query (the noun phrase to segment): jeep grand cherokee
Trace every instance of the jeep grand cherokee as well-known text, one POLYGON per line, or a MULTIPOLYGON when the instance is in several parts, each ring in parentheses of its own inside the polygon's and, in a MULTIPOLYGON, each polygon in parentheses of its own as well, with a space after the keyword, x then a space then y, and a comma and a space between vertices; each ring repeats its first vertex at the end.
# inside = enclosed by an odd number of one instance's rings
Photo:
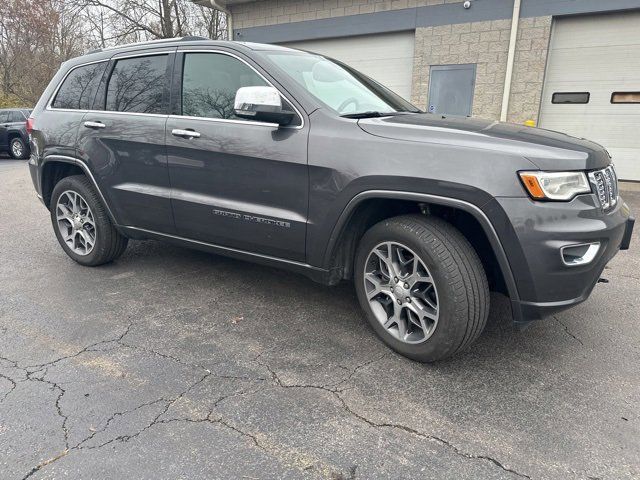
POLYGON ((526 126, 424 113, 380 84, 344 64, 319 55, 277 46, 187 38, 99 50, 64 63, 36 106, 31 119, 31 175, 38 194, 50 212, 55 235, 64 251, 80 265, 95 266, 114 260, 126 249, 128 239, 158 239, 297 271, 329 286, 353 279, 361 305, 374 330, 393 349, 415 360, 432 361, 450 356, 473 342, 482 331, 488 316, 490 288, 509 296, 515 323, 523 324, 585 301, 608 261, 621 249, 628 249, 634 220, 618 192, 616 174, 607 151, 593 142, 526 126))

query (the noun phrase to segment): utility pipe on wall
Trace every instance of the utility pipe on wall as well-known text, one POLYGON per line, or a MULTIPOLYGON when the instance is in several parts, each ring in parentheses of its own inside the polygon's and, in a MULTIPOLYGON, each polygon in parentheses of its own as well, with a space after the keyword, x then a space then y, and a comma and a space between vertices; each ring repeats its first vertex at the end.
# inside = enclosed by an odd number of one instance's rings
POLYGON ((521 0, 514 0, 509 46, 506 70, 503 93, 502 106, 500 118, 501 121, 506 121, 507 117, 512 79, 515 56, 515 51, 517 39, 521 0))
POLYGON ((226 14, 226 20, 228 35, 228 40, 233 40, 233 20, 232 15, 229 9, 228 9, 224 0, 191 0, 194 4, 218 10, 226 14))

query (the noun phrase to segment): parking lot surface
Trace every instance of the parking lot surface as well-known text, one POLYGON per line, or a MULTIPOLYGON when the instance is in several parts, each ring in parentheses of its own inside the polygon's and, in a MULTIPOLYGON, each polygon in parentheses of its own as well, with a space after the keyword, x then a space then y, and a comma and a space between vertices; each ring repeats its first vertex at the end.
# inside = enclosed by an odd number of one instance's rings
MULTIPOLYGON (((151 241, 134 242, 116 263, 96 268, 81 267, 67 257, 57 243, 46 210, 35 196, 25 163, 0 158, 0 479, 81 479, 322 478, 335 479, 411 478, 488 479, 619 479, 640 477, 640 239, 636 228, 630 252, 621 252, 603 273, 608 283, 599 283, 588 302, 520 332, 511 327, 507 299, 493 294, 491 315, 485 333, 468 352, 436 365, 418 364, 392 353, 374 336, 360 310, 351 284, 326 288, 294 274, 151 241)), ((640 212, 640 192, 624 194, 636 215, 640 212)))

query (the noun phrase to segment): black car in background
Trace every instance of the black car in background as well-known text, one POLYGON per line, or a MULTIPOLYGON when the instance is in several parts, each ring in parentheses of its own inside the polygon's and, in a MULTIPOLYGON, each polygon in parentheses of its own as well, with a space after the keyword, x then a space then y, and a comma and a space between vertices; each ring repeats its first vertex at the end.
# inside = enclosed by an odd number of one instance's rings
POLYGON ((29 157, 29 142, 27 128, 27 121, 32 109, 22 108, 13 108, 11 109, 0 109, 0 152, 8 152, 14 159, 25 159, 29 157))

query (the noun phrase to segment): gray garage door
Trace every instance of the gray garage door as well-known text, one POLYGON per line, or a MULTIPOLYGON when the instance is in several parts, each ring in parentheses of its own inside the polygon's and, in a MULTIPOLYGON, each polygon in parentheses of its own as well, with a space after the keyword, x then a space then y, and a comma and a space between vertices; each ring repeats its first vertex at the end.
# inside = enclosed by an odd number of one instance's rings
POLYGON ((374 79, 392 90, 404 98, 410 101, 414 50, 414 43, 415 33, 413 31, 385 34, 367 35, 345 38, 340 38, 286 43, 282 45, 306 50, 319 53, 342 61, 374 79))
POLYGON ((556 19, 553 26, 549 60, 542 102, 540 126, 597 141, 606 147, 612 155, 621 179, 640 180, 640 12, 618 14, 556 19))

